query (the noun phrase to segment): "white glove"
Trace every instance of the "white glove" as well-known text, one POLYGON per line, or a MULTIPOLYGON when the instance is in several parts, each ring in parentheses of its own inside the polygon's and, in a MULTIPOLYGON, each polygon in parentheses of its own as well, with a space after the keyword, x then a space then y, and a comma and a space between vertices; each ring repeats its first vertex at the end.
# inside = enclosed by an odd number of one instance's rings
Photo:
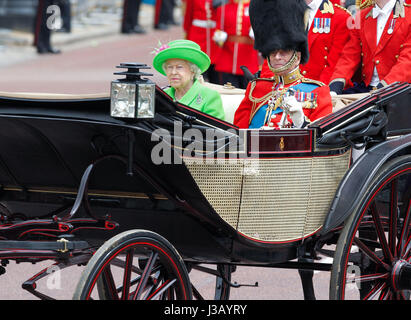
POLYGON ((288 127, 289 122, 288 122, 287 118, 288 112, 285 110, 283 110, 282 116, 280 122, 279 121, 278 125, 280 128, 284 128, 288 127))
POLYGON ((228 35, 225 31, 217 30, 216 30, 213 35, 212 40, 213 38, 213 41, 217 42, 218 45, 222 46, 227 39, 228 35))
POLYGON ((249 36, 250 38, 255 39, 254 32, 252 28, 250 26, 249 36))
POLYGON ((293 96, 289 96, 284 98, 284 103, 283 108, 285 112, 289 114, 292 120, 295 127, 300 128, 303 126, 305 117, 303 110, 302 103, 297 101, 297 99, 293 96))

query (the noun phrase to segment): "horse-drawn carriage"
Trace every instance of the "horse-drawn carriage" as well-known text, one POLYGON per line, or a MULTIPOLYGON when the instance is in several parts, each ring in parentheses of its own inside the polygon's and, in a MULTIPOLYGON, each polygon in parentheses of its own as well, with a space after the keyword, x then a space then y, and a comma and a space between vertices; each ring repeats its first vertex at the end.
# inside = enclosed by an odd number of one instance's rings
MULTIPOLYGON (((314 270, 331 271, 330 299, 408 299, 411 288, 411 121, 408 111, 411 105, 411 85, 406 83, 397 83, 361 98, 302 129, 272 130, 240 130, 229 122, 219 120, 173 101, 158 87, 142 76, 141 65, 124 64, 126 78, 113 82, 111 97, 1 95, 0 100, 0 258, 4 274, 9 260, 36 262, 52 260, 61 268, 77 265, 85 265, 74 295, 75 299, 201 299, 201 292, 191 283, 189 274, 192 268, 216 276, 215 299, 229 299, 232 272, 239 266, 295 268, 301 271, 305 295, 312 298, 310 273, 314 270), (333 258, 333 264, 319 263, 319 254, 333 258), (362 155, 353 161, 353 150, 362 150, 362 155)), ((40 298, 50 298, 36 290, 36 281, 48 275, 42 271, 24 283, 23 287, 40 298)))

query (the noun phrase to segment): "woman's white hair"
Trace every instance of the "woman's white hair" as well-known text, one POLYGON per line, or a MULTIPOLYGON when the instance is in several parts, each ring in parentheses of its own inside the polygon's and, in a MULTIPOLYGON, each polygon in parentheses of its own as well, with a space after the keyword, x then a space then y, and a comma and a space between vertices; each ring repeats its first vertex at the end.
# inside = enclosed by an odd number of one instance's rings
MULTIPOLYGON (((188 63, 189 66, 191 71, 193 72, 194 76, 194 80, 195 80, 199 79, 202 73, 199 67, 195 64, 187 60, 183 60, 188 63)), ((165 69, 167 61, 165 61, 162 66, 162 67, 164 71, 167 69, 165 69)))
POLYGON ((189 63, 191 71, 194 73, 194 80, 196 80, 200 77, 202 73, 199 67, 195 64, 189 61, 186 61, 189 63))

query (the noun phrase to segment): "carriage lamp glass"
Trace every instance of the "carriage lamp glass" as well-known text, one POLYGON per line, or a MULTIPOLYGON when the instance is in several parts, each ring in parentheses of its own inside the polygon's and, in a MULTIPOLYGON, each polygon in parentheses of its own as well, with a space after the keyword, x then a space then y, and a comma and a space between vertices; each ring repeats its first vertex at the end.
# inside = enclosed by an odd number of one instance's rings
POLYGON ((136 87, 135 84, 112 82, 111 91, 111 117, 130 118, 134 118, 135 116, 136 87))
POLYGON ((145 119, 154 117, 155 83, 128 83, 113 81, 111 87, 111 116, 121 118, 130 118, 145 119))
POLYGON ((147 65, 135 63, 122 63, 116 68, 125 68, 127 71, 113 73, 116 75, 126 76, 122 79, 111 81, 111 98, 110 113, 113 118, 148 119, 154 118, 155 112, 155 83, 144 77, 153 75, 141 71, 141 69, 150 69, 147 65))
POLYGON ((154 108, 155 90, 155 86, 152 82, 148 84, 139 84, 138 87, 138 99, 137 118, 153 118, 154 116, 154 108))

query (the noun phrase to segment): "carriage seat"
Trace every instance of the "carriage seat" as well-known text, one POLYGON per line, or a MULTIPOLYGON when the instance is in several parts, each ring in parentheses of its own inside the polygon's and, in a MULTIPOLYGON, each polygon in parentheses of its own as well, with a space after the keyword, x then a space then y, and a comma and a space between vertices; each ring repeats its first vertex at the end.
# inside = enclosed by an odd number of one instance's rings
MULTIPOLYGON (((240 89, 229 85, 218 85, 205 82, 204 85, 219 92, 221 96, 225 113, 225 120, 230 123, 233 123, 235 111, 237 109, 244 97, 245 91, 244 89, 240 89)), ((360 94, 339 95, 332 98, 333 108, 333 112, 337 111, 351 103, 359 99, 361 99, 369 95, 369 93, 364 93, 360 94)))

